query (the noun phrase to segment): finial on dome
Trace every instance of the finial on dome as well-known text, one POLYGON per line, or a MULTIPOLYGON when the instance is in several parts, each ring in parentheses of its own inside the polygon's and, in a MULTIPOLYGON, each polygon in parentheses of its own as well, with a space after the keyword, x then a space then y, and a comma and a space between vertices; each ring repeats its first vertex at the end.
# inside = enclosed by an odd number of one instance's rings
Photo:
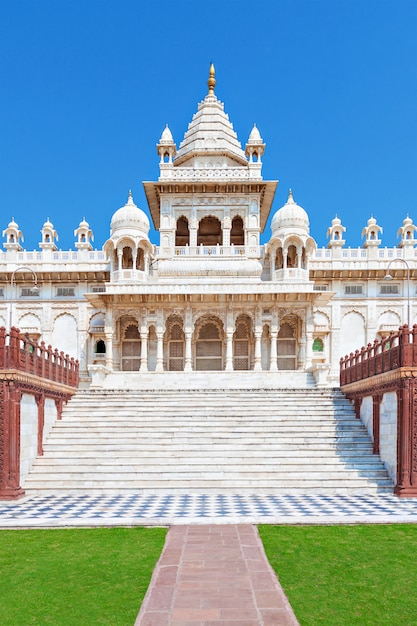
POLYGON ((288 199, 287 201, 289 202, 293 201, 293 195, 291 187, 289 190, 288 199))
POLYGON ((208 86, 209 90, 208 94, 210 95, 214 95, 214 88, 216 84, 215 75, 215 70, 214 65, 212 62, 210 65, 209 73, 208 86))
POLYGON ((133 196, 132 191, 130 188, 128 195, 128 202, 132 202, 133 200, 133 196))

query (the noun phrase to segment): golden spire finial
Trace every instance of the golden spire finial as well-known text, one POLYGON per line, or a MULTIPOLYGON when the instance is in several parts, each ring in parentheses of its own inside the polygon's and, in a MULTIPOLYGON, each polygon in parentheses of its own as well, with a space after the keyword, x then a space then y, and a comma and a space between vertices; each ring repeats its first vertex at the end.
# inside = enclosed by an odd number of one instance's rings
POLYGON ((214 65, 215 64, 211 63, 209 73, 208 85, 209 91, 209 95, 214 95, 214 88, 216 84, 215 75, 215 70, 214 65))

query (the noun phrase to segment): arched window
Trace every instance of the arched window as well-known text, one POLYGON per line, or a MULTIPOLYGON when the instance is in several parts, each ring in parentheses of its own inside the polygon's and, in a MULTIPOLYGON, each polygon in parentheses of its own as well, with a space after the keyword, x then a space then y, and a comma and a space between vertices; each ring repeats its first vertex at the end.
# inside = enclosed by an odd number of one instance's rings
POLYGON ((324 347, 323 342, 324 341, 320 338, 318 337, 314 339, 312 348, 313 352, 323 352, 324 347))
POLYGON ((280 327, 277 339, 277 364, 279 370, 297 370, 297 343, 295 334, 295 330, 292 325, 287 322, 283 322, 280 327))
POLYGON ((288 247, 287 258, 287 267, 290 268, 296 268, 298 264, 298 259, 297 250, 295 245, 291 245, 288 247))
POLYGON ((246 319, 238 319, 236 323, 236 329, 233 338, 234 364, 234 370, 250 370, 250 325, 249 327, 250 320, 246 319))
POLYGON ((232 221, 230 236, 230 243, 237 246, 244 246, 244 232, 243 221, 240 216, 235 216, 232 221))
POLYGON ((222 230, 220 221, 216 217, 212 216, 207 216, 200 221, 197 236, 197 245, 213 246, 218 244, 222 246, 222 230))
POLYGON ((136 269, 142 271, 144 271, 144 250, 141 248, 140 247, 137 251, 136 264, 136 269))
POLYGON ((278 269, 282 269, 283 267, 283 256, 282 247, 279 247, 276 252, 275 263, 275 268, 278 269))
POLYGON ((123 248, 122 257, 122 269, 132 269, 133 267, 133 261, 132 250, 130 247, 126 246, 123 248))
POLYGON ((184 333, 180 322, 176 321, 170 324, 168 330, 168 370, 173 371, 182 371, 184 368, 184 352, 185 350, 184 333))
POLYGON ((189 245, 190 239, 189 226, 187 218, 185 216, 181 216, 177 221, 175 236, 175 246, 184 246, 189 245))
POLYGON ((197 331, 196 350, 196 370, 223 370, 223 345, 220 330, 217 324, 211 321, 207 321, 206 323, 203 323, 197 331))
POLYGON ((105 342, 101 339, 97 341, 95 345, 95 354, 105 354, 106 352, 106 347, 105 342))
POLYGON ((141 341, 139 331, 137 326, 133 324, 129 324, 125 330, 122 342, 122 371, 137 371, 140 369, 141 341))

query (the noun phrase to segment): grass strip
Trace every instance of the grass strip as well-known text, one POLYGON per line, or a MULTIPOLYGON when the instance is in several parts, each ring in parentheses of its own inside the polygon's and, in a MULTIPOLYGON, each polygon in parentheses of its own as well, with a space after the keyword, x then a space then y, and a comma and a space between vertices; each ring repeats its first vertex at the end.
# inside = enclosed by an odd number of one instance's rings
POLYGON ((261 525, 259 530, 269 561, 276 572, 301 626, 417 626, 417 525, 301 526, 269 526, 261 525))
POLYGON ((162 551, 167 530, 160 528, 99 528, 95 529, 7 530, 0 531, 0 564, 1 578, 0 625, 5 626, 27 626, 31 625, 78 626, 100 625, 125 626, 133 624, 146 591, 155 565, 162 551))

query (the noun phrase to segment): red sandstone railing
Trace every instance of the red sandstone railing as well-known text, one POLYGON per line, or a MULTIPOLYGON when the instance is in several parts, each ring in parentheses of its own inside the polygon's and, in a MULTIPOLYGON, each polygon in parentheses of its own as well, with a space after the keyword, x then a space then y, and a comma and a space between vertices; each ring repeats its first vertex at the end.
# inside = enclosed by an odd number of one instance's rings
POLYGON ((46 345, 43 341, 39 343, 30 339, 28 335, 21 334, 18 328, 12 327, 8 333, 4 327, 0 327, 0 370, 18 370, 73 387, 78 387, 79 379, 79 362, 63 352, 46 345))
POLYGON ((403 367, 417 367, 417 324, 410 328, 406 325, 400 327, 397 332, 391 332, 390 335, 380 340, 375 339, 374 343, 353 352, 340 359, 340 384, 341 386, 368 378, 376 375, 403 367))

